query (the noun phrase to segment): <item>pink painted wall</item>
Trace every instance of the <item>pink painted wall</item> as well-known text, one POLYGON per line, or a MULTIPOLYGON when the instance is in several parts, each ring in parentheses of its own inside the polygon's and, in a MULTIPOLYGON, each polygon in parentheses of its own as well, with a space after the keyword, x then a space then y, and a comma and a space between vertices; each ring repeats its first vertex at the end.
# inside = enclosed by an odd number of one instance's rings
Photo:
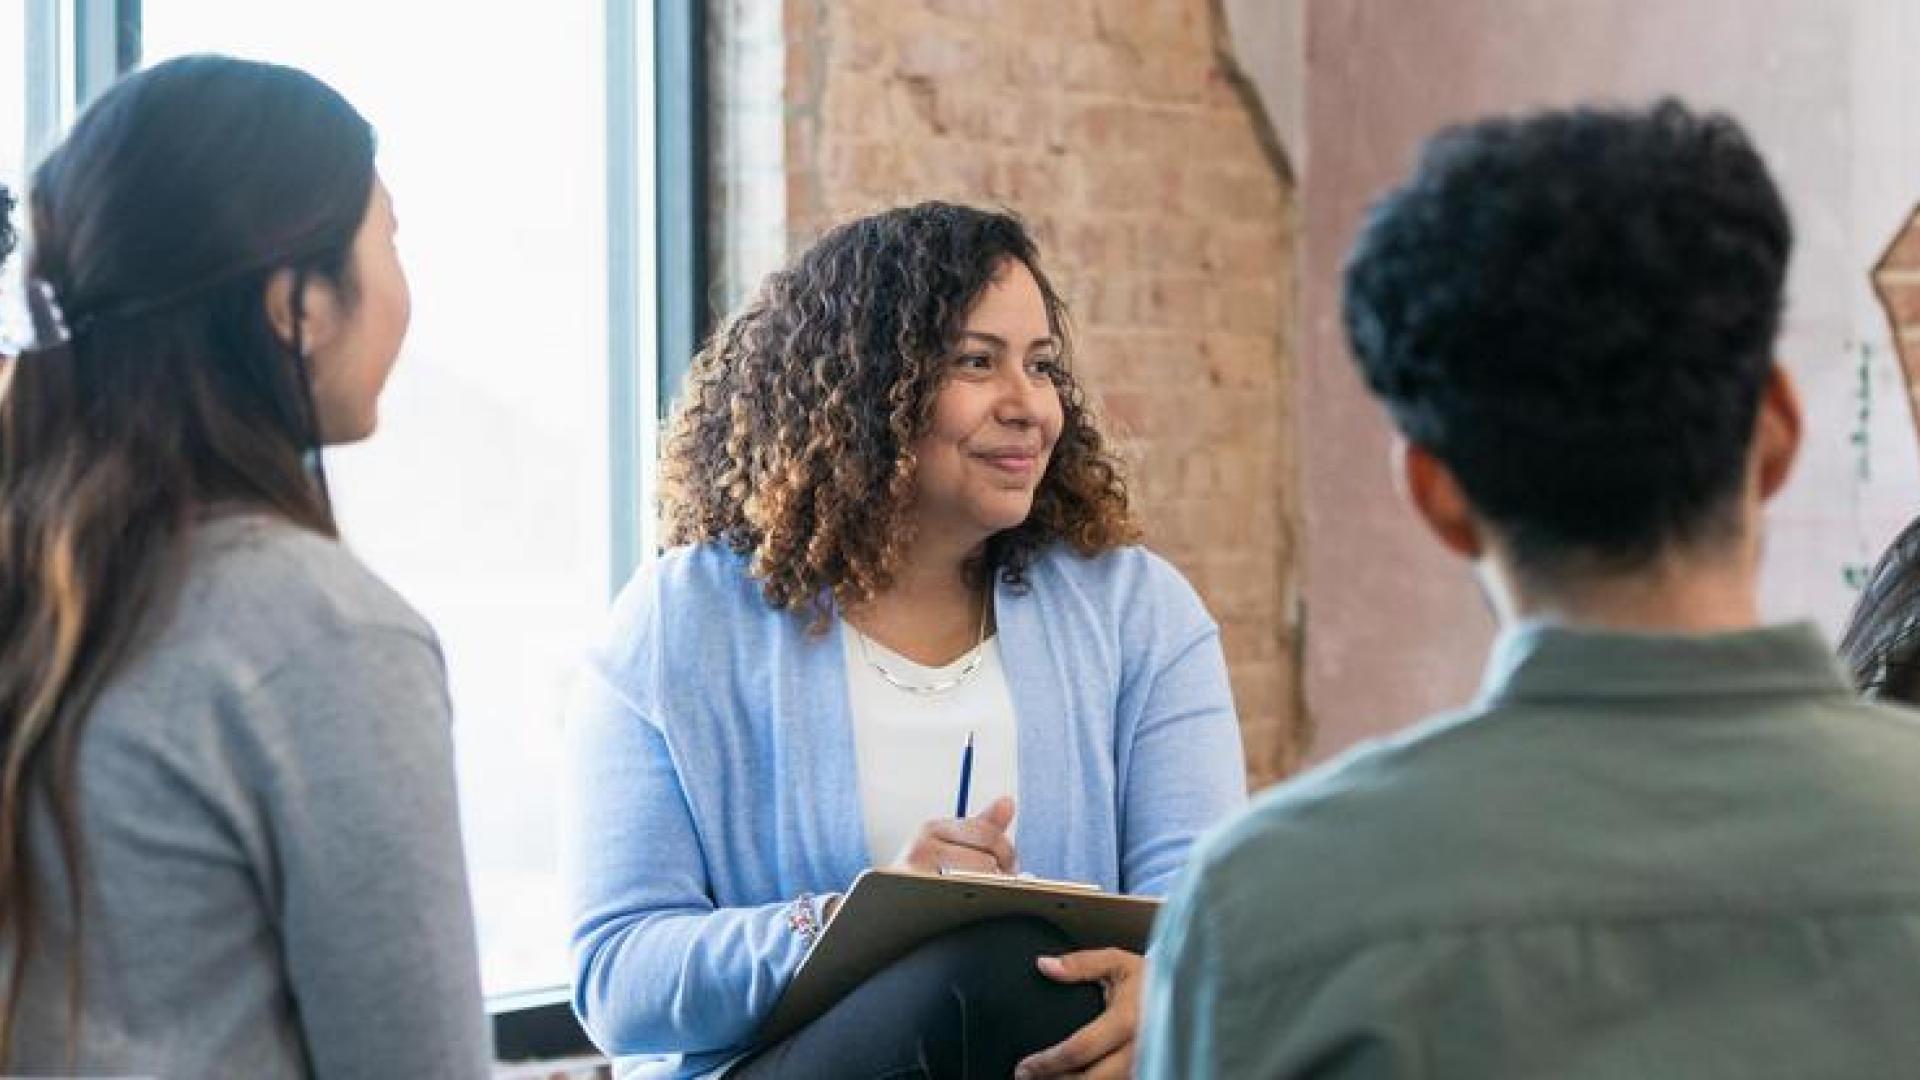
POLYGON ((1735 113, 1766 154, 1793 208, 1798 242, 1781 357, 1803 390, 1811 435, 1795 477, 1771 512, 1762 597, 1770 618, 1812 618, 1835 629, 1853 600, 1846 571, 1865 561, 1920 507, 1920 466, 1899 371, 1866 273, 1920 194, 1920 129, 1902 122, 1920 87, 1920 6, 1901 0, 1484 0, 1340 0, 1306 4, 1304 57, 1262 55, 1241 40, 1243 62, 1266 84, 1304 93, 1303 250, 1298 398, 1304 540, 1307 704, 1319 728, 1316 759, 1471 696, 1493 628, 1466 571, 1427 540, 1391 491, 1386 424, 1357 381, 1339 329, 1337 275, 1365 205, 1410 168, 1419 140, 1440 125, 1483 113, 1589 100, 1640 103, 1666 93, 1735 113))

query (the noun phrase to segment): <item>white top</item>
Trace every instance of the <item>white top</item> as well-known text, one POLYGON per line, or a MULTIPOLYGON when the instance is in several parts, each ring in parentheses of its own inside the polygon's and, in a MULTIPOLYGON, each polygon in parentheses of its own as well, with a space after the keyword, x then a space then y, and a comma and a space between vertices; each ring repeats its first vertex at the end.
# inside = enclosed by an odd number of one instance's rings
MULTIPOLYGON (((984 640, 980 667, 962 685, 941 694, 917 695, 890 684, 862 655, 859 631, 847 624, 843 637, 864 829, 873 866, 890 865, 926 821, 954 817, 963 751, 970 731, 975 741, 968 812, 976 815, 998 798, 1018 793, 1017 723, 1012 698, 995 637, 984 640)), ((958 676, 968 657, 940 669, 920 665, 867 638, 868 655, 900 680, 916 685, 934 685, 958 676)))

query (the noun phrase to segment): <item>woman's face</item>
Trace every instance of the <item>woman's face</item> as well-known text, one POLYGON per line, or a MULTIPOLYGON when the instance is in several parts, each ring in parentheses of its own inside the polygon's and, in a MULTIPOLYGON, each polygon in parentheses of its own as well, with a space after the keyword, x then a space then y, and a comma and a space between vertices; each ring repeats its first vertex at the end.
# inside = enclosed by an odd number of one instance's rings
POLYGON ((377 426, 378 398, 395 363, 410 321, 411 304, 409 287, 395 247, 397 223, 387 189, 376 176, 366 213, 356 234, 349 259, 351 289, 344 292, 322 282, 307 299, 310 309, 317 304, 310 360, 322 444, 350 443, 368 437, 377 426))
POLYGON ((1061 354, 1040 288, 1024 262, 1008 259, 968 313, 936 396, 930 428, 912 446, 918 460, 914 513, 922 539, 939 538, 969 547, 1025 521, 1063 425, 1063 405, 1054 379, 1061 354))

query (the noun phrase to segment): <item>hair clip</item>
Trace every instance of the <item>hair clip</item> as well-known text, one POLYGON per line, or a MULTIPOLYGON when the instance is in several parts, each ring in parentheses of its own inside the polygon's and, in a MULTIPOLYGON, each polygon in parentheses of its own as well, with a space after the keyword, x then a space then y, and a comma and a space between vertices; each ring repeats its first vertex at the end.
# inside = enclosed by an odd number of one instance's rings
POLYGON ((52 284, 42 279, 35 279, 29 283, 27 291, 28 308, 36 340, 33 346, 36 350, 43 350, 67 344, 71 341, 71 333, 62 307, 52 284))

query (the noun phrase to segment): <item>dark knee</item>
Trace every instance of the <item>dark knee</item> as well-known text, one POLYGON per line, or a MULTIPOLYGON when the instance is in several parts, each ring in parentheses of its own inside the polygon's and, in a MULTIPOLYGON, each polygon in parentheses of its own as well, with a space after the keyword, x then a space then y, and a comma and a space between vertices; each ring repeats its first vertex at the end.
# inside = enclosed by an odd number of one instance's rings
POLYGON ((993 1023, 1002 1009, 1017 1008, 1037 994, 1047 994, 1061 989, 1037 970, 1037 958, 1072 951, 1075 945, 1063 932, 1040 919, 1009 917, 976 924, 946 933, 921 946, 902 965, 913 969, 913 977, 904 981, 919 1000, 914 1010, 929 1027, 955 1023, 993 1023))
POLYGON ((1030 969, 1036 957, 1072 951, 1075 947, 1070 938, 1058 928, 1042 919, 1029 917, 1010 917, 990 920, 961 928, 935 938, 921 947, 943 954, 956 969, 967 970, 978 968, 993 970, 1005 965, 1024 965, 1030 969))

